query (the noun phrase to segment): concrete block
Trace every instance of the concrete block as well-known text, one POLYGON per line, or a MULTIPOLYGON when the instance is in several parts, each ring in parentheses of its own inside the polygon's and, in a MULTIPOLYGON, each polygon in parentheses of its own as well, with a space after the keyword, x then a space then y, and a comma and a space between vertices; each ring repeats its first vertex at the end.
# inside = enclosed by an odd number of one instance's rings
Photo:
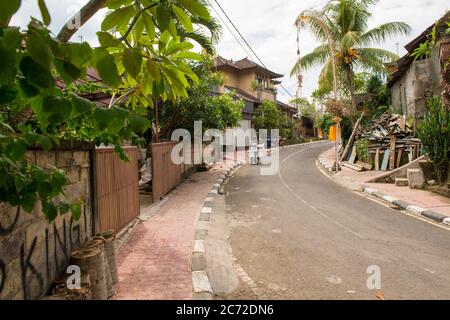
POLYGON ((422 215, 423 212, 427 210, 426 209, 415 206, 411 205, 413 206, 408 206, 406 209, 406 210, 411 212, 415 214, 422 215))
POLYGON ((427 210, 422 213, 422 216, 424 216, 435 221, 440 223, 444 221, 448 217, 436 212, 429 210, 427 210))
POLYGON ((212 212, 212 207, 203 207, 201 211, 202 215, 204 213, 208 214, 211 214, 212 212))
POLYGON ((205 249, 204 240, 195 240, 194 243, 194 248, 193 252, 196 253, 205 253, 205 249))
POLYGON ((393 202, 393 204, 399 206, 401 208, 406 210, 410 205, 411 207, 411 204, 401 200, 397 200, 393 202))
POLYGON ((192 271, 201 271, 206 269, 206 259, 204 254, 200 253, 194 253, 192 256, 192 271))
POLYGON ((395 185, 398 187, 405 187, 409 186, 409 180, 405 178, 396 178, 395 181, 395 185))
POLYGON ((196 230, 195 233, 195 240, 204 240, 208 234, 208 231, 206 230, 196 230))
POLYGON ((211 214, 207 213, 202 213, 200 216, 199 221, 203 221, 208 222, 211 220, 211 214))
POLYGON ((383 199, 384 200, 390 203, 392 203, 398 199, 393 198, 395 197, 389 196, 384 196, 383 199))
POLYGON ((211 286, 207 273, 204 271, 195 271, 193 272, 192 273, 192 281, 193 285, 194 293, 199 293, 208 292, 212 294, 213 294, 213 292, 211 286))
POLYGON ((423 188, 425 183, 425 179, 421 169, 408 169, 407 172, 407 179, 409 183, 409 187, 412 189, 421 189, 423 188))

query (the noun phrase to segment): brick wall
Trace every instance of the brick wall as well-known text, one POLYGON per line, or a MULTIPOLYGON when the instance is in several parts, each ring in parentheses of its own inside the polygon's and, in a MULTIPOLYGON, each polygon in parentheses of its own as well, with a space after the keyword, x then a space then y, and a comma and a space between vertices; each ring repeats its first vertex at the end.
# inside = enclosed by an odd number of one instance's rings
POLYGON ((83 244, 92 234, 91 188, 90 163, 89 151, 64 150, 48 152, 38 150, 26 152, 31 161, 40 166, 44 167, 50 164, 65 170, 72 183, 65 188, 67 200, 82 201, 82 214, 79 221, 74 221, 69 213, 63 216, 59 216, 55 221, 49 224, 44 218, 39 204, 31 215, 17 207, 13 208, 5 204, 0 204, 0 300, 11 299, 35 299, 45 294, 56 277, 65 271, 69 261, 71 252, 83 244))

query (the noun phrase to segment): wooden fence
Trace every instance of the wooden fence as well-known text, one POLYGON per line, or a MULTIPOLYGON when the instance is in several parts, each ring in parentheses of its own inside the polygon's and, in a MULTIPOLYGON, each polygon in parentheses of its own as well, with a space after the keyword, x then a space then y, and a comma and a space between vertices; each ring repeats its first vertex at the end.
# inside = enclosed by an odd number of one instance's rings
POLYGON ((163 143, 156 143, 152 144, 152 177, 153 201, 158 201, 166 194, 174 188, 181 182, 182 172, 182 166, 173 163, 171 156, 173 147, 178 143, 176 142, 167 142, 163 143))
POLYGON ((113 148, 99 148, 94 151, 94 175, 95 209, 96 215, 95 228, 96 232, 104 232, 110 230, 119 231, 127 225, 140 214, 139 194, 138 165, 138 151, 136 147, 124 147, 125 152, 129 158, 129 162, 122 161, 115 152, 113 148))

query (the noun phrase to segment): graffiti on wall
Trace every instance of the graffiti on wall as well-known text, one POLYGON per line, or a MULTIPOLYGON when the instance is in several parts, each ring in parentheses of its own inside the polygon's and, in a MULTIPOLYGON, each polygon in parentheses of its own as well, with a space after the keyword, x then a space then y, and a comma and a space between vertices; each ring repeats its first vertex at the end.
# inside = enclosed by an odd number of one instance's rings
MULTIPOLYGON (((87 206, 85 203, 81 220, 77 222, 69 215, 63 219, 61 224, 58 228, 55 222, 49 224, 41 234, 36 234, 32 240, 27 244, 24 238, 18 249, 20 264, 19 270, 8 270, 8 264, 0 257, 0 297, 13 273, 20 273, 21 285, 21 296, 25 299, 29 299, 36 298, 36 294, 40 295, 45 293, 53 280, 69 263, 71 251, 87 241, 90 234, 87 211, 87 206)), ((25 214, 19 207, 7 225, 0 224, 0 238, 9 236, 15 230, 21 214, 25 214)))

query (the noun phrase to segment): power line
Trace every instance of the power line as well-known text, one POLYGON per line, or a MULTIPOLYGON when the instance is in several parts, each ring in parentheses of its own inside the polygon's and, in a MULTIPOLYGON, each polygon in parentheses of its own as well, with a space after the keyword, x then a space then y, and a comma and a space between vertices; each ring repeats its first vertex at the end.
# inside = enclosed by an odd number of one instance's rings
MULTIPOLYGON (((267 67, 264 63, 259 57, 251 46, 247 41, 239 30, 217 0, 214 0, 214 1, 223 13, 227 19, 231 24, 241 38, 248 47, 259 62, 267 69, 267 67)), ((281 83, 280 86, 291 98, 295 98, 294 97, 281 83)), ((214 11, 216 11, 213 6, 214 11)))
MULTIPOLYGON (((244 46, 239 40, 235 34, 234 34, 230 28, 225 22, 224 20, 214 7, 210 4, 211 7, 214 11, 218 17, 222 22, 234 38, 236 41, 241 47, 248 56, 251 56, 247 50, 244 46)), ((209 4, 209 1, 208 2, 209 4)))

